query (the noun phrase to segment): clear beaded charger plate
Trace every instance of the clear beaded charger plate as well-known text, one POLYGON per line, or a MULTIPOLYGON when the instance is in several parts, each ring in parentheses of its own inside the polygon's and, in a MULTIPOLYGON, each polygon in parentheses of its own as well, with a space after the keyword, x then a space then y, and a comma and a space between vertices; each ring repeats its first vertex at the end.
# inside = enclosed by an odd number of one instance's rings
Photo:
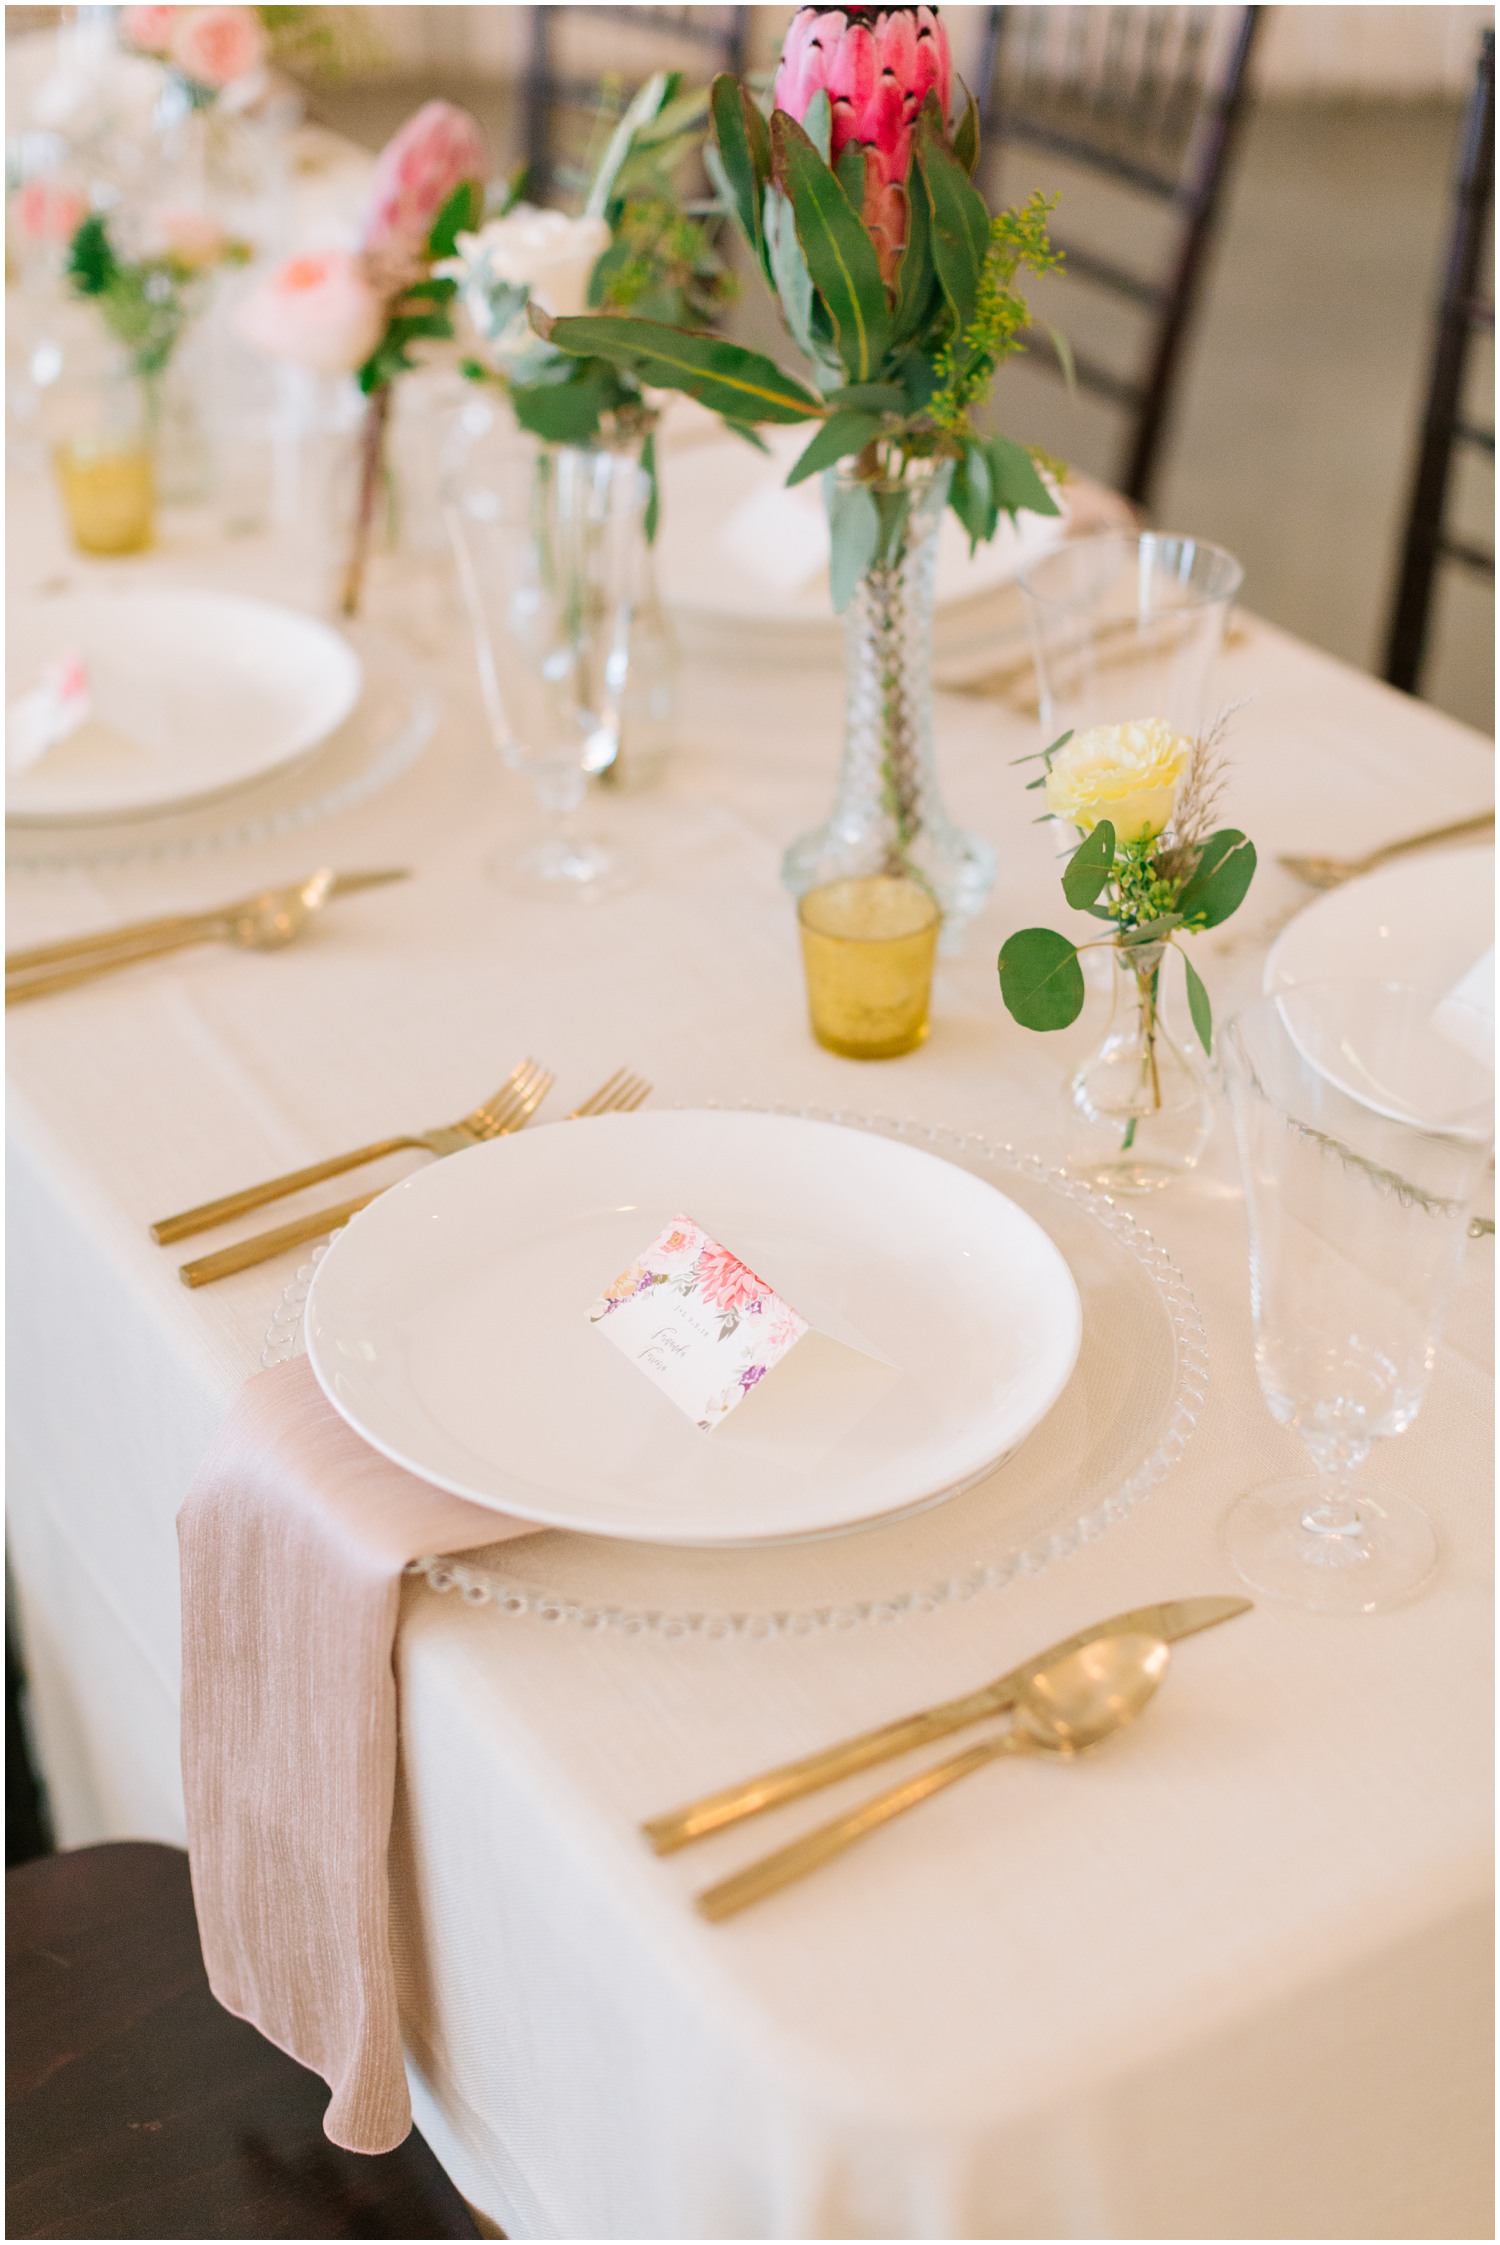
MULTIPOLYGON (((910 1122, 805 1108, 785 1110, 917 1144, 993 1183, 1045 1228, 1073 1270, 1083 1305, 1083 1340, 1074 1376, 1057 1405, 1021 1448, 977 1484, 928 1510, 815 1542, 715 1550, 652 1546, 546 1531, 455 1559, 422 1559, 412 1567, 431 1586, 508 1614, 630 1633, 762 1637, 838 1629, 936 1609, 1029 1577, 1120 1523, 1168 1474, 1193 1432, 1207 1389, 1207 1341, 1198 1305, 1176 1263, 1123 1210, 1088 1186, 1004 1144, 910 1122)), ((267 1337, 262 1361, 269 1366, 302 1352, 301 1315, 322 1246, 284 1294, 267 1337)))
POLYGON ((418 662, 384 635, 359 625, 348 630, 364 667, 364 684, 356 709, 330 737, 288 771, 255 782, 197 808, 109 823, 6 828, 6 861, 9 871, 52 872, 191 856, 210 850, 251 845, 353 808, 392 783, 413 764, 434 732, 438 696, 418 662))

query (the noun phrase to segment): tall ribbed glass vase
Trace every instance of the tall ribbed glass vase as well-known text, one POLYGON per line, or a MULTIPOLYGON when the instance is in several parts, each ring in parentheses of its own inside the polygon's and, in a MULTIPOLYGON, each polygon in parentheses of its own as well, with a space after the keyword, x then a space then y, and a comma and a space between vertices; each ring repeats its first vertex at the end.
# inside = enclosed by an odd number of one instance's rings
MULTIPOLYGON (((902 480, 864 486, 876 504, 884 547, 860 582, 845 616, 847 692, 844 749, 835 803, 828 821, 790 846, 783 859, 782 880, 795 896, 838 879, 907 874, 930 891, 943 914, 941 948, 950 952, 959 948, 963 929, 987 898, 995 876, 995 854, 986 842, 956 826, 942 800, 936 771, 931 676, 938 536, 952 473, 949 462, 910 462, 902 480)), ((841 492, 850 492, 857 480, 851 470, 837 470, 841 492)))

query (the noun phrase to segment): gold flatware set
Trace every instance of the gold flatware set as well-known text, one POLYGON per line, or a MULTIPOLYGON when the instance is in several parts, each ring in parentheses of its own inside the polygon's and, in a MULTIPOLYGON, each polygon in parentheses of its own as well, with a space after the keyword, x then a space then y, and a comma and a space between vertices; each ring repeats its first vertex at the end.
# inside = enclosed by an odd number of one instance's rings
POLYGON ((171 915, 71 939, 6 953, 6 1005, 21 1003, 70 989, 126 967, 203 943, 224 942, 249 950, 280 950, 299 938, 331 901, 410 877, 408 868, 340 873, 324 866, 302 881, 264 891, 207 912, 171 915))
MULTIPOLYGON (((458 1121, 416 1133, 397 1134, 156 1221, 150 1231, 159 1244, 169 1244, 232 1220, 258 1207, 397 1152, 410 1149, 428 1152, 439 1159, 522 1129, 551 1090, 556 1076, 532 1060, 521 1062, 492 1096, 458 1121)), ((288 1249, 311 1242, 346 1223, 379 1196, 378 1190, 314 1212, 179 1266, 183 1283, 193 1289, 265 1262, 288 1249)), ((645 1079, 620 1068, 565 1119, 634 1111, 649 1097, 651 1086, 645 1079)))
POLYGON ((1007 1729, 802 1836, 698 1894, 697 1907, 713 1921, 728 1917, 828 1861, 886 1822, 997 1759, 1033 1751, 1066 1758, 1091 1749, 1133 1720, 1154 1694, 1167 1670, 1169 1644, 1245 1613, 1252 1603, 1238 1596, 1211 1596, 1162 1602, 1117 1615, 1056 1644, 1041 1655, 972 1692, 846 1740, 647 1821, 641 1828, 657 1854, 665 1854, 981 1721, 1008 1713, 1007 1729))

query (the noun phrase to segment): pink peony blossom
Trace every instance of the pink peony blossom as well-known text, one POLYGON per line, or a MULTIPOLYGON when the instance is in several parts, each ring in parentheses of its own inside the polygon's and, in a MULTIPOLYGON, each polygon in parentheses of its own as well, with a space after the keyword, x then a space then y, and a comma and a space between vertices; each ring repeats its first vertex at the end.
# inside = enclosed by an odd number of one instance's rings
POLYGON ((251 6, 185 7, 162 11, 174 17, 168 54, 173 67, 194 84, 218 90, 258 69, 265 60, 266 41, 258 16, 251 6))
POLYGON ((696 1275, 705 1304, 725 1312, 736 1312, 763 1299, 770 1291, 769 1287, 741 1262, 721 1246, 709 1244, 704 1247, 696 1266, 696 1275))
POLYGON ((427 102, 387 144, 378 161, 370 203, 362 235, 362 247, 397 259, 418 257, 425 248, 435 218, 456 187, 466 179, 482 183, 488 168, 484 139, 478 123, 464 110, 442 101, 427 102))
POLYGON ((139 53, 164 56, 169 52, 175 21, 182 11, 179 7, 168 5, 128 6, 122 11, 121 28, 126 43, 139 53))
POLYGON ((883 185, 905 188, 915 122, 928 92, 935 88, 946 120, 951 92, 951 61, 946 32, 933 5, 884 7, 803 7, 787 31, 774 86, 774 104, 800 123, 817 91, 828 91, 832 112, 831 156, 835 161, 851 140, 875 152, 883 185))
POLYGON ((359 257, 338 251, 294 257, 273 270, 247 295, 236 314, 235 327, 241 336, 270 355, 326 372, 351 371, 364 363, 379 341, 386 322, 386 304, 367 278, 359 257))
POLYGON ((59 243, 70 239, 87 214, 88 206, 84 196, 44 177, 34 177, 21 187, 12 203, 12 217, 20 235, 29 241, 59 243))

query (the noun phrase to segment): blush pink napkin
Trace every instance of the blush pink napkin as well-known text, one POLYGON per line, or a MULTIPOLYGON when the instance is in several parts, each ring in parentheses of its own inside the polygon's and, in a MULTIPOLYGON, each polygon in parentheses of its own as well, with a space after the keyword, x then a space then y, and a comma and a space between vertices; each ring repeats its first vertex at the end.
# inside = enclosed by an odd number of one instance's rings
POLYGON ((437 1490, 380 1457, 345 1424, 324 1397, 305 1358, 254 1376, 238 1396, 178 1515, 183 1607, 182 1757, 192 1882, 207 1973, 216 1998, 331 2085, 324 2132, 338 2146, 372 2154, 395 2147, 411 2129, 389 1934, 388 1852, 396 1773, 397 1709, 393 1654, 403 1565, 417 1556, 469 1549, 528 1532, 528 1526, 437 1490))

